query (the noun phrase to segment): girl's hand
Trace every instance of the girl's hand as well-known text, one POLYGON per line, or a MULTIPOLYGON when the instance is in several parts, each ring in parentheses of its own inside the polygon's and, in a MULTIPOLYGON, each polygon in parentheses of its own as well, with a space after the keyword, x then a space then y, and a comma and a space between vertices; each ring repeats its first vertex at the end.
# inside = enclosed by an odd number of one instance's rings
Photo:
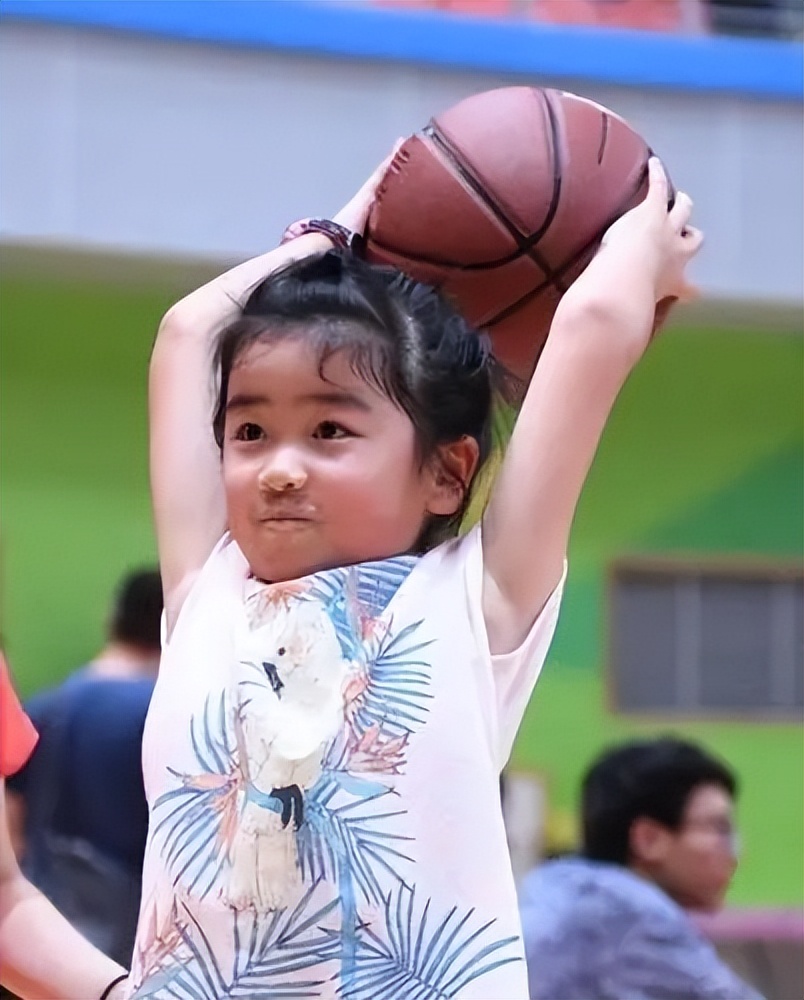
POLYGON ((383 160, 353 197, 335 216, 333 221, 347 228, 352 232, 364 235, 369 212, 374 199, 375 194, 398 150, 405 140, 401 137, 395 144, 391 153, 383 160))
POLYGON ((689 225, 693 204, 689 196, 682 192, 678 192, 673 208, 667 211, 668 193, 668 182, 660 160, 653 156, 649 162, 649 190, 643 202, 625 214, 610 227, 602 242, 602 252, 633 256, 638 267, 648 270, 648 276, 652 283, 655 301, 670 300, 688 300, 695 297, 696 289, 686 280, 685 267, 702 246, 703 238, 701 231, 689 225))

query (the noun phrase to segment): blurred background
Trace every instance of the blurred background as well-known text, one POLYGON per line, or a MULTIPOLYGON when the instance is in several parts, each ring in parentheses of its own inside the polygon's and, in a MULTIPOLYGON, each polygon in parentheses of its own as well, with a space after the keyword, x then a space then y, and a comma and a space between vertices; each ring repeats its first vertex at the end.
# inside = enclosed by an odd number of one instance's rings
POLYGON ((694 269, 704 297, 678 314, 627 385, 605 436, 577 517, 566 598, 557 638, 518 739, 507 776, 506 806, 516 871, 576 844, 576 790, 583 767, 602 746, 623 736, 675 732, 702 742, 734 765, 743 784, 738 816, 746 849, 725 912, 707 928, 736 967, 777 1000, 801 996, 804 812, 802 564, 802 303, 803 245, 802 0, 253 0, 66 2, 3 0, 0 10, 0 293, 2 455, 0 569, 3 640, 19 691, 29 696, 84 662, 101 641, 109 593, 124 570, 155 558, 147 484, 145 396, 148 353, 161 315, 176 298, 239 259, 275 245, 285 225, 298 217, 333 214, 395 142, 465 95, 518 83, 562 88, 596 99, 628 119, 662 157, 677 186, 691 192, 708 242, 694 269))

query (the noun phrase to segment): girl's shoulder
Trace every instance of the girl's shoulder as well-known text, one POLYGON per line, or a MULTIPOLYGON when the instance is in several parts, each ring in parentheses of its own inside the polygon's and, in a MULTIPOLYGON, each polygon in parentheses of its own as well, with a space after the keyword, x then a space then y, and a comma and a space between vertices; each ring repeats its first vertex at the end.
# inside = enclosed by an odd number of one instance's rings
POLYGON ((426 553, 421 557, 424 567, 431 571, 447 571, 453 568, 474 562, 482 563, 481 528, 479 523, 457 537, 443 542, 426 553))
POLYGON ((166 603, 162 619, 161 637, 163 653, 173 641, 175 634, 189 618, 193 617, 211 601, 220 600, 225 594, 234 595, 240 591, 248 574, 248 564, 239 547, 227 530, 215 545, 201 568, 185 577, 180 586, 180 592, 172 594, 172 614, 166 603))

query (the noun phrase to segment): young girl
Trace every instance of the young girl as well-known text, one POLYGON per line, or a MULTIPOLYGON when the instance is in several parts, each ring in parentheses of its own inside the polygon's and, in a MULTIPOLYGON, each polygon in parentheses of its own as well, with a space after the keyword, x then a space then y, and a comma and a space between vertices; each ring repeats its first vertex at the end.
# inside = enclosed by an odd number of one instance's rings
MULTIPOLYGON (((151 819, 131 995, 138 997, 526 998, 527 983, 515 896, 499 802, 498 778, 551 639, 557 618, 568 533, 579 493, 615 396, 649 341, 657 301, 683 292, 683 269, 700 244, 684 194, 667 212, 667 183, 660 165, 653 161, 648 199, 613 227, 601 252, 564 298, 521 411, 482 524, 456 541, 454 529, 488 450, 491 401, 490 363, 484 343, 432 290, 332 249, 332 223, 230 271, 173 306, 161 325, 151 366, 152 484, 167 616, 163 661, 145 733, 144 764, 151 819)), ((360 233, 384 164, 337 218, 341 227, 360 233)))

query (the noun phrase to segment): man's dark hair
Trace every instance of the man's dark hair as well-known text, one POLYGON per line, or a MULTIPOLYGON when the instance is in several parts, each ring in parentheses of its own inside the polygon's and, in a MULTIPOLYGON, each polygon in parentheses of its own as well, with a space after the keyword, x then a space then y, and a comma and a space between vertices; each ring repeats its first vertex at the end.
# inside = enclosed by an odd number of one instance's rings
MULTIPOLYGON (((230 374, 239 357, 253 344, 291 338, 304 339, 316 350, 320 374, 324 379, 327 360, 337 352, 345 352, 353 371, 405 412, 413 424, 420 458, 425 461, 439 446, 469 436, 478 442, 480 466, 488 455, 492 441, 492 362, 489 339, 470 326, 434 288, 415 281, 392 268, 368 264, 349 253, 333 250, 295 261, 264 279, 251 293, 240 317, 220 333, 214 360, 217 394, 212 423, 216 443, 223 449, 225 417, 230 374)), ((422 552, 454 532, 468 501, 470 483, 461 483, 465 502, 454 516, 431 518, 417 547, 422 552)))
POLYGON ((734 773, 723 763, 695 744, 670 737, 665 737, 651 741, 630 742, 607 750, 589 767, 582 784, 582 853, 589 859, 627 865, 630 859, 629 838, 633 822, 640 817, 650 818, 674 831, 680 827, 685 808, 692 792, 702 785, 716 785, 724 789, 732 798, 736 797, 737 783, 734 773))
POLYGON ((110 639, 156 650, 160 649, 160 634, 163 599, 161 579, 158 571, 151 569, 144 569, 130 572, 123 578, 118 587, 113 607, 110 625, 110 639))

